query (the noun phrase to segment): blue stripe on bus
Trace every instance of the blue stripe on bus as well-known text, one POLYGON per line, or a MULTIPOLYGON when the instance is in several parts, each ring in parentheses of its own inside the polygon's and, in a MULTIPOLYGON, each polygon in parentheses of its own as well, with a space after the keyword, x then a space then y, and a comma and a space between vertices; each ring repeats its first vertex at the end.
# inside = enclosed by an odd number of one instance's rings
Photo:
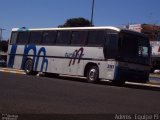
POLYGON ((26 54, 27 56, 29 52, 31 50, 33 50, 33 55, 34 53, 33 58, 33 62, 35 62, 36 53, 37 49, 36 51, 36 46, 34 45, 25 45, 23 56, 21 64, 21 69, 24 69, 24 65, 27 59, 27 58, 26 54))
POLYGON ((36 71, 38 66, 39 58, 40 54, 43 53, 43 57, 42 55, 43 58, 41 67, 41 71, 43 71, 44 64, 46 64, 46 67, 45 72, 46 72, 48 65, 48 61, 49 60, 45 59, 46 53, 46 49, 44 47, 40 48, 40 50, 38 51, 37 58, 35 64, 34 70, 36 71))
POLYGON ((39 49, 38 54, 36 54, 37 52, 36 46, 34 45, 25 45, 23 56, 21 65, 21 69, 24 69, 24 65, 29 55, 28 55, 31 49, 33 52, 32 58, 33 57, 32 59, 35 64, 34 63, 33 70, 36 71, 37 71, 37 69, 39 61, 40 54, 43 53, 43 57, 42 55, 43 58, 40 71, 43 71, 43 68, 46 63, 45 73, 47 71, 48 65, 48 60, 46 58, 46 49, 43 47, 39 49))
POLYGON ((17 45, 13 44, 15 45, 12 45, 10 53, 12 54, 9 56, 8 67, 13 67, 16 54, 17 49, 17 45))

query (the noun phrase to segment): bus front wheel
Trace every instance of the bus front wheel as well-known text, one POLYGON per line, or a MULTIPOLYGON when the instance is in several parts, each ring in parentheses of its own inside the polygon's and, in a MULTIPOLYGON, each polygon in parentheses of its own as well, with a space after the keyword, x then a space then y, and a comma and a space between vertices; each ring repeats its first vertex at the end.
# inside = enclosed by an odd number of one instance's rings
POLYGON ((29 75, 36 75, 38 73, 34 71, 33 70, 33 66, 34 64, 32 59, 28 59, 25 63, 24 68, 26 74, 29 75))
POLYGON ((99 81, 99 70, 97 66, 89 66, 88 70, 87 71, 87 81, 90 83, 98 83, 99 81))

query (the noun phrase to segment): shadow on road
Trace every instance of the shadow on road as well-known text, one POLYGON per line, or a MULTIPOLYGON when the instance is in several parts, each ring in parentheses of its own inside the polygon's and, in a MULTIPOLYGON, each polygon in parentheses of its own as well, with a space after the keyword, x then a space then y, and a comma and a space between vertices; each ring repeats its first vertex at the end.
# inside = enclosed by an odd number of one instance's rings
MULTIPOLYGON (((156 91, 160 91, 160 86, 156 85, 148 84, 140 84, 142 83, 138 84, 139 83, 135 84, 129 83, 128 82, 123 85, 118 85, 108 81, 100 81, 100 83, 96 84, 93 85, 103 85, 112 86, 124 88, 139 89, 143 90, 156 91)), ((68 77, 60 76, 46 76, 49 78, 53 78, 53 77, 58 79, 61 80, 73 81, 78 82, 82 82, 87 84, 91 84, 92 83, 87 83, 86 79, 82 78, 69 77, 67 76, 68 77)))

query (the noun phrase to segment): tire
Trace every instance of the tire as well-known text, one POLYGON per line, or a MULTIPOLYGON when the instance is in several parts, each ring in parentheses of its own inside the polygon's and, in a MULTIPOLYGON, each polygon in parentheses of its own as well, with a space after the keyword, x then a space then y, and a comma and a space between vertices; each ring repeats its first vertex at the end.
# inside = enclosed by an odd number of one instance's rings
POLYGON ((90 66, 87 70, 87 82, 92 83, 98 83, 99 81, 99 70, 97 66, 90 66))
POLYGON ((33 60, 29 59, 25 62, 24 69, 26 74, 29 75, 36 75, 38 73, 34 71, 33 70, 33 64, 34 66, 33 60))

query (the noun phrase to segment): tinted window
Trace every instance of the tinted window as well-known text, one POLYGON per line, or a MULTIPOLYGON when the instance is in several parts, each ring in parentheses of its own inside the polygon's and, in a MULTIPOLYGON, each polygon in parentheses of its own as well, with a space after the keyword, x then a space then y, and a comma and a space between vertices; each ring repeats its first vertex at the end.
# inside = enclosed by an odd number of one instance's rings
POLYGON ((57 32, 55 31, 45 31, 43 34, 42 44, 49 45, 50 45, 54 44, 56 40, 57 32))
POLYGON ((39 31, 35 32, 31 32, 30 37, 30 42, 28 43, 33 44, 40 44, 41 42, 41 38, 42 32, 37 32, 39 31))
POLYGON ((66 44, 70 44, 71 35, 71 31, 59 31, 57 37, 57 39, 56 44, 60 44, 61 45, 66 44))
POLYGON ((157 36, 157 41, 160 41, 160 35, 157 36))
POLYGON ((88 32, 86 31, 75 31, 71 33, 73 34, 72 35, 71 44, 76 45, 76 44, 79 45, 85 45, 87 38, 88 32))
POLYGON ((149 47, 150 46, 149 41, 146 37, 142 36, 139 36, 135 34, 134 34, 125 32, 120 34, 120 51, 121 59, 122 61, 133 62, 144 64, 149 64, 150 61, 149 56, 150 58, 149 47))
POLYGON ((27 44, 29 39, 29 32, 20 32, 19 31, 18 36, 17 44, 27 44))
POLYGON ((129 35, 131 34, 124 34, 121 38, 121 54, 126 57, 126 56, 132 58, 132 57, 136 58, 138 54, 137 55, 138 51, 138 39, 134 36, 129 35))
POLYGON ((149 47, 147 46, 151 46, 150 45, 148 41, 148 39, 140 37, 137 37, 138 41, 138 56, 141 57, 149 57, 149 47))
POLYGON ((89 32, 88 45, 99 45, 97 46, 101 45, 104 45, 105 42, 106 32, 101 30, 96 31, 95 29, 95 31, 91 31, 89 32))
POLYGON ((16 44, 16 42, 18 34, 17 32, 12 32, 10 44, 16 44))
POLYGON ((109 45, 111 53, 112 54, 115 56, 117 55, 118 45, 118 34, 116 33, 110 33, 109 36, 109 45))
POLYGON ((104 49, 105 53, 105 57, 108 59, 116 59, 118 56, 118 39, 119 41, 118 33, 108 33, 105 44, 105 48, 104 49))

